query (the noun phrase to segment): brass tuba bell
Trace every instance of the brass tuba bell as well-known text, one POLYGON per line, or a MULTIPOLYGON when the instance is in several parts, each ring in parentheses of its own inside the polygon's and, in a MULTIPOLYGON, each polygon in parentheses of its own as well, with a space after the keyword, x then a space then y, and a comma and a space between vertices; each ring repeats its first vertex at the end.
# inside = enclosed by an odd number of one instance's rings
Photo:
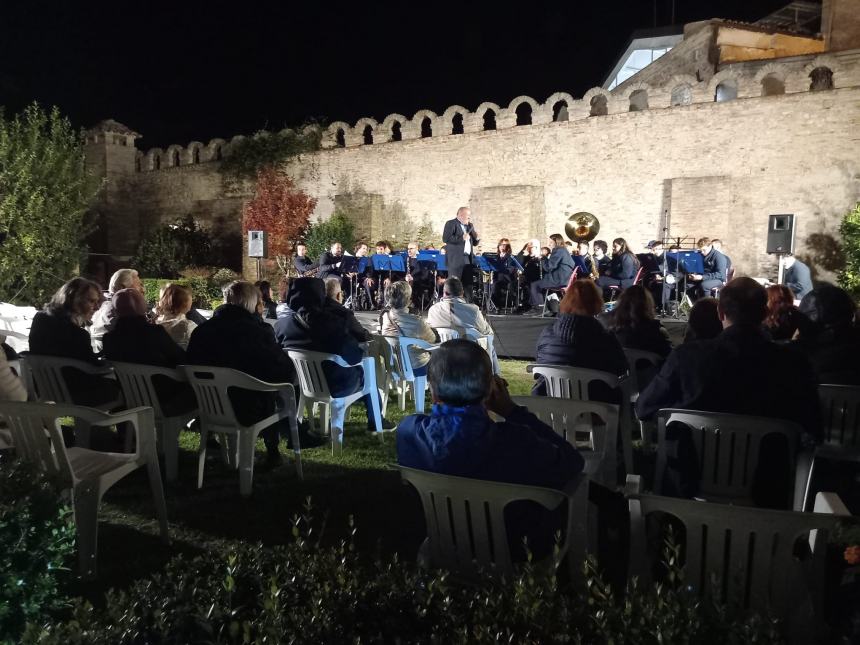
POLYGON ((590 213, 582 211, 571 215, 565 225, 565 232, 568 238, 575 242, 591 241, 596 237, 600 229, 600 224, 598 218, 594 215, 590 213))

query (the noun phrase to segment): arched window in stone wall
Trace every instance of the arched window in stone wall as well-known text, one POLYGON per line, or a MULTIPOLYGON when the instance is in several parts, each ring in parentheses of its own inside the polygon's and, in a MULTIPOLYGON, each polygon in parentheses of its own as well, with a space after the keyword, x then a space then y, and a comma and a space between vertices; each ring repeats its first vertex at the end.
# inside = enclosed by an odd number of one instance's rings
POLYGON ((364 127, 363 133, 363 141, 364 145, 373 145, 373 127, 369 124, 364 127))
POLYGON ((430 117, 425 116, 421 122, 421 138, 429 138, 433 136, 432 129, 432 122, 430 117))
POLYGON ((192 163, 195 164, 199 164, 200 162, 200 152, 199 147, 194 147, 192 153, 192 163))
POLYGON ((785 94, 785 86, 784 82, 773 74, 768 74, 761 80, 761 96, 767 96, 780 95, 785 94))
POLYGON ((464 133, 463 114, 457 112, 452 119, 452 130, 451 134, 456 135, 464 133))
POLYGON ((608 114, 608 105, 606 96, 602 94, 598 94, 593 96, 590 102, 590 112, 589 116, 604 116, 608 114))
POLYGON ((525 101, 517 106, 516 111, 516 125, 519 126, 532 125, 532 108, 530 104, 525 101))
POLYGON ((731 80, 727 80, 718 84, 716 87, 714 100, 717 102, 724 102, 734 100, 737 98, 738 92, 737 86, 735 82, 731 80))
POLYGON ((648 98, 647 91, 643 89, 632 91, 629 98, 629 111, 634 112, 646 110, 648 109, 648 98))
POLYGON ((569 121, 568 105, 566 101, 560 100, 554 104, 553 109, 553 122, 569 121))
POLYGON ((401 124, 397 121, 393 121, 391 128, 391 141, 402 141, 402 135, 401 124))
POLYGON ((341 148, 345 148, 345 132, 343 128, 339 128, 336 133, 335 138, 335 142, 337 147, 341 148))
POLYGON ((178 150, 174 150, 172 154, 172 161, 171 159, 172 166, 176 167, 180 166, 180 154, 178 150))
POLYGON ((214 160, 219 161, 223 160, 223 155, 222 146, 218 145, 215 149, 214 160))
POLYGON ((692 104, 692 89, 689 84, 684 83, 673 88, 671 94, 671 106, 680 106, 692 104))
POLYGON ((809 77, 811 81, 810 86, 811 91, 829 90, 833 89, 833 71, 827 67, 817 67, 810 72, 809 77))
POLYGON ((160 155, 155 155, 153 164, 154 170, 160 170, 161 168, 161 159, 160 155))
POLYGON ((496 130, 496 116, 495 112, 491 109, 487 109, 483 116, 483 130, 496 130))

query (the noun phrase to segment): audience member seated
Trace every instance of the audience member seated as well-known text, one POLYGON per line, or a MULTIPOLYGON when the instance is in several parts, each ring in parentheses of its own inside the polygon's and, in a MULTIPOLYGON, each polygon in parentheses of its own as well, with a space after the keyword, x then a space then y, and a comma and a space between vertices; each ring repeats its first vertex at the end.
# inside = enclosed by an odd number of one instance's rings
MULTIPOLYGON (((79 277, 66 282, 45 306, 44 310, 34 315, 29 336, 30 354, 63 357, 86 362, 98 367, 102 363, 93 349, 90 335, 85 328, 90 323, 102 300, 101 288, 95 282, 79 277)), ((69 392, 75 404, 96 407, 121 398, 119 386, 115 380, 95 375, 89 375, 68 367, 63 372, 69 392)))
POLYGON ((359 342, 366 342, 371 340, 372 334, 364 328, 355 316, 354 312, 344 306, 343 302, 342 279, 338 276, 329 276, 325 281, 326 300, 323 307, 326 313, 331 316, 335 316, 342 319, 349 334, 359 342))
POLYGON ((851 297, 842 289, 832 285, 825 285, 812 291, 804 297, 800 304, 801 321, 798 345, 810 359, 818 384, 832 384, 860 385, 860 330, 856 325, 856 306, 851 297))
MULTIPOLYGON (((718 313, 725 329, 716 339, 685 343, 672 352, 658 374, 640 394, 635 408, 640 419, 652 419, 659 409, 678 408, 786 419, 799 423, 809 440, 821 436, 817 393, 810 362, 796 349, 771 343, 761 326, 767 312, 767 295, 763 287, 749 277, 735 278, 722 289, 718 303, 718 313)), ((768 437, 763 440, 753 499, 760 505, 784 507, 790 502, 792 473, 783 470, 787 460, 787 447, 781 437, 768 437)), ((694 497, 698 489, 698 461, 688 432, 672 429, 678 439, 678 456, 674 466, 678 469, 681 481, 681 496, 694 497)))
POLYGON ((138 289, 143 295, 144 289, 137 271, 129 268, 124 268, 116 271, 111 277, 109 283, 109 296, 103 302, 92 318, 92 325, 89 329, 94 349, 101 351, 101 345, 104 334, 112 328, 115 320, 115 314, 113 310, 112 295, 122 289, 131 288, 138 289))
MULTIPOLYGON (((466 301, 464 297, 464 288, 460 278, 451 277, 445 280, 443 288, 443 298, 428 309, 427 322, 432 328, 452 328, 458 331, 463 338, 467 335, 467 330, 472 330, 483 336, 494 334, 493 330, 482 314, 479 307, 466 301)), ((494 347, 491 356, 494 373, 499 373, 500 368, 494 347)))
MULTIPOLYGON (((591 280, 576 280, 561 299, 559 317, 542 331, 536 346, 536 363, 578 367, 609 372, 620 376, 628 372, 628 364, 622 348, 616 337, 604 328, 595 316, 603 310, 603 300, 599 288, 591 280)), ((620 401, 619 395, 603 383, 595 382, 590 386, 589 397, 594 400, 616 403, 620 401)), ((537 382, 533 389, 533 394, 543 396, 547 394, 544 380, 536 375, 537 382)))
MULTIPOLYGON (((431 415, 418 414, 402 419, 397 430, 397 458, 400 465, 447 475, 560 489, 583 470, 584 459, 570 444, 523 407, 512 402, 504 380, 493 376, 491 364, 486 352, 472 342, 458 339, 446 342, 433 352, 428 367, 428 377, 433 403, 431 415), (493 422, 488 415, 488 410, 502 416, 505 421, 493 422)), ((528 504, 516 503, 510 506, 506 514, 509 542, 515 553, 525 534, 534 553, 543 554, 551 550, 554 518, 528 504)))
MULTIPOLYGON (((275 340, 272 326, 258 318, 255 312, 262 298, 258 289, 251 282, 235 281, 224 288, 225 304, 217 308, 208 322, 198 327, 191 336, 187 353, 188 364, 233 368, 259 379, 271 383, 297 383, 294 365, 275 340)), ((281 400, 277 393, 262 393, 238 389, 229 396, 240 423, 249 425, 274 413, 281 400)), ((260 433, 267 450, 269 465, 276 465, 282 461, 277 447, 281 435, 286 436, 289 445, 291 441, 287 420, 283 420, 260 433)), ((322 445, 325 440, 302 429, 300 433, 301 447, 306 448, 322 445)))
POLYGON ((634 284, 640 265, 639 261, 635 254, 630 251, 625 238, 615 238, 612 243, 613 253, 608 268, 601 270, 601 274, 596 283, 603 291, 605 297, 609 295, 610 287, 617 287, 621 290, 627 289, 634 284))
POLYGON ((788 341, 792 339, 798 328, 799 320, 799 311, 794 305, 794 294, 786 285, 771 285, 766 288, 767 294, 767 315, 763 324, 773 341, 788 341))
POLYGON ((654 300, 650 293, 642 285, 634 285, 623 291, 618 300, 616 305, 609 318, 609 328, 615 335, 622 347, 650 352, 666 357, 671 350, 671 345, 667 331, 656 318, 654 300))
POLYGON ((288 276, 283 276, 279 282, 278 293, 278 303, 276 309, 276 318, 280 318, 290 312, 289 306, 287 303, 287 297, 291 280, 288 276))
MULTIPOLYGON (((7 355, 5 351, 0 350, 0 401, 27 401, 27 395, 26 389, 22 379, 11 369, 7 359, 7 355)), ((0 345, 5 341, 5 337, 0 331, 0 345)))
MULTIPOLYGON (((398 281, 388 286, 385 291, 385 299, 389 308, 383 313, 381 330, 382 336, 402 336, 419 339, 432 343, 437 341, 436 335, 433 330, 421 317, 409 313, 409 307, 411 300, 411 287, 406 281, 398 281)), ((426 366, 430 358, 430 353, 412 346, 409 351, 414 374, 420 376, 426 375, 426 366)))
POLYGON ((718 313, 718 301, 712 297, 703 297, 695 302, 689 314, 683 342, 685 343, 698 340, 705 340, 716 338, 724 329, 718 313))
POLYGON ((192 295, 191 290, 181 285, 169 284, 163 291, 156 309, 158 315, 156 321, 167 332, 171 339, 183 349, 187 349, 191 334, 196 329, 197 324, 186 317, 192 306, 192 295))
POLYGON ((263 312, 263 317, 267 319, 276 319, 277 303, 272 299, 271 292, 271 283, 263 279, 263 281, 257 281, 255 284, 260 290, 262 296, 263 312))
MULTIPOLYGON (((338 355, 348 363, 355 365, 362 360, 364 353, 357 339, 350 334, 344 318, 330 313, 325 308, 325 283, 320 278, 297 278, 291 282, 287 300, 292 313, 278 319, 274 327, 277 342, 285 349, 300 349, 338 355)), ((335 397, 347 396, 360 390, 363 385, 363 371, 360 366, 345 368, 328 361, 322 365, 331 394, 335 397)), ((367 410, 368 429, 374 429, 371 404, 366 395, 363 400, 367 410)), ((395 426, 382 417, 383 428, 389 429, 395 426)))
MULTIPOLYGON (((115 293, 112 298, 115 317, 113 328, 103 337, 104 355, 108 360, 169 368, 173 369, 178 365, 186 363, 186 352, 170 336, 164 327, 149 322, 146 317, 146 303, 142 294, 134 289, 123 289, 115 293)), ((192 388, 188 385, 163 376, 158 376, 153 379, 153 384, 164 413, 169 416, 174 416, 196 408, 196 400, 192 388)))

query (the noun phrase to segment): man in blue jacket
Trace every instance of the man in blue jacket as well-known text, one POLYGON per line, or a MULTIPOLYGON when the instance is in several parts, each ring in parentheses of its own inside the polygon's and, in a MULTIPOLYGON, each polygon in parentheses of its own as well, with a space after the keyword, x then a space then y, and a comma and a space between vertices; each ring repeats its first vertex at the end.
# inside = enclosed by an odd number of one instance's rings
POLYGON ((572 258, 564 243, 563 237, 559 234, 550 235, 551 251, 549 257, 541 260, 542 272, 542 278, 530 284, 530 305, 539 312, 544 302, 543 292, 547 289, 566 287, 575 266, 572 258))
POLYGON ((704 270, 702 274, 688 274, 687 278, 688 288, 696 297, 707 296, 713 288, 721 288, 726 284, 727 278, 728 260, 726 256, 714 248, 709 238, 705 237, 697 240, 697 246, 703 257, 704 270))

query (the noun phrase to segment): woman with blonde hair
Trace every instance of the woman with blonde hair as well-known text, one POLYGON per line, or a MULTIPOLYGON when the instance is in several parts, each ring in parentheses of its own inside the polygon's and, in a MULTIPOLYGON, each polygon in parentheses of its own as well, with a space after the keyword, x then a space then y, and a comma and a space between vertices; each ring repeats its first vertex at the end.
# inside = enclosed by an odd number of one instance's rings
POLYGON ((191 290, 181 285, 170 283, 164 288, 156 308, 158 315, 156 322, 166 330, 171 338, 182 348, 186 350, 192 332, 196 329, 197 324, 186 317, 191 308, 193 300, 191 290))

